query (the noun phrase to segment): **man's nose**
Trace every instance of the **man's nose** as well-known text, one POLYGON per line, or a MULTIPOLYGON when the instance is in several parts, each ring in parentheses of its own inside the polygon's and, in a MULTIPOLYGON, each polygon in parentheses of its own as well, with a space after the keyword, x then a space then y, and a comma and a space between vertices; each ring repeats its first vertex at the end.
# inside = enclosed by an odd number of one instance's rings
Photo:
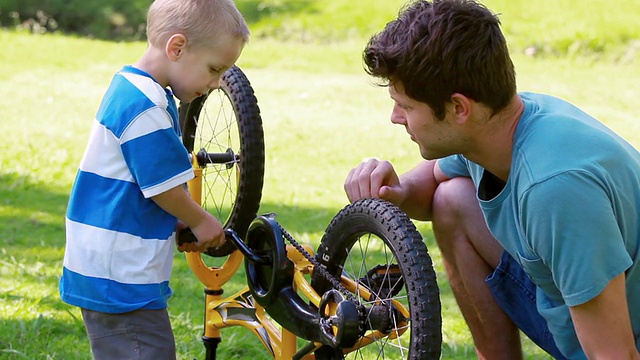
POLYGON ((391 122, 395 124, 399 124, 404 125, 406 122, 406 118, 404 112, 399 109, 395 106, 394 105, 394 109, 392 111, 390 118, 391 122))

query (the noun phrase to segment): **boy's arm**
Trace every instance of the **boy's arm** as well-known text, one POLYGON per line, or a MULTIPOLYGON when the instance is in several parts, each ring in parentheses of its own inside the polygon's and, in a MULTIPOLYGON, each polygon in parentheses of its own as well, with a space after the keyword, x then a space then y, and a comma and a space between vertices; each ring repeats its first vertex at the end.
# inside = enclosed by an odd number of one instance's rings
POLYGON ((177 218, 190 228, 199 242, 184 244, 178 248, 182 251, 203 251, 211 247, 217 247, 223 244, 225 240, 224 230, 218 220, 196 203, 182 186, 177 186, 167 191, 152 197, 155 203, 163 209, 177 218))
POLYGON ((579 341, 585 353, 589 359, 640 359, 640 354, 637 350, 632 330, 626 297, 625 274, 622 273, 610 281, 603 291, 593 299, 581 305, 570 307, 570 311, 579 341))

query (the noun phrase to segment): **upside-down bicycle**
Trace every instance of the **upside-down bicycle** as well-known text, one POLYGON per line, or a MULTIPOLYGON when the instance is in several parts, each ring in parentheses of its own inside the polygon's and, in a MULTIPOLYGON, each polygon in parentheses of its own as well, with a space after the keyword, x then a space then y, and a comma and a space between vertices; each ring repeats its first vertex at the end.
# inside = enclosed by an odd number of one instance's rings
MULTIPOLYGON (((373 359, 439 359, 442 341, 439 291, 431 260, 421 236, 409 218, 395 206, 382 200, 366 199, 347 205, 331 221, 316 252, 307 244, 299 244, 275 219, 275 213, 257 216, 262 192, 265 156, 262 123, 256 97, 247 78, 237 66, 223 74, 220 88, 187 104, 181 104, 180 117, 184 145, 192 155, 195 178, 188 183, 190 194, 198 203, 217 217, 225 228, 227 242, 219 248, 212 248, 203 253, 186 253, 189 266, 205 287, 205 312, 203 341, 207 360, 215 358, 223 329, 230 326, 243 326, 255 334, 274 359, 335 359, 350 358, 373 359), (226 297, 222 288, 236 273, 244 259, 247 287, 226 297), (218 259, 222 265, 211 266, 206 263, 207 256, 218 259)), ((179 233, 179 241, 194 241, 193 235, 188 229, 179 233)))

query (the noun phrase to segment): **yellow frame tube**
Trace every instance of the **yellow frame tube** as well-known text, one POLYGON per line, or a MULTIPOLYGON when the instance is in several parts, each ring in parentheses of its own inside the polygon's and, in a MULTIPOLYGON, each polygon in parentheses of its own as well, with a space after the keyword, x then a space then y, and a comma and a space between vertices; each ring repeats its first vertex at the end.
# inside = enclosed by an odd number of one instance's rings
MULTIPOLYGON (((241 264, 243 257, 239 251, 235 251, 229 255, 225 263, 220 267, 208 267, 202 259, 201 254, 196 252, 190 253, 186 253, 186 259, 191 269, 198 279, 204 284, 207 289, 216 290, 220 290, 222 285, 228 281, 235 273, 241 264)), ((197 204, 201 206, 202 192, 202 168, 198 166, 197 161, 196 154, 192 153, 192 164, 195 177, 187 183, 190 195, 197 204)))

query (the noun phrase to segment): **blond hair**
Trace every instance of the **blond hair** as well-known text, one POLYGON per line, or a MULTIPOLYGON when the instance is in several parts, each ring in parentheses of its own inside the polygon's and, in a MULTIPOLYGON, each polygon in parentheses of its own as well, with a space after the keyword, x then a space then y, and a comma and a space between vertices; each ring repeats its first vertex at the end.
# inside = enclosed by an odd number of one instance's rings
POLYGON ((163 47, 172 35, 179 33, 185 35, 188 41, 187 46, 197 48, 213 45, 221 37, 230 36, 241 39, 244 44, 249 40, 249 29, 243 17, 232 0, 155 0, 150 6, 147 17, 147 38, 149 43, 154 46, 163 47))

